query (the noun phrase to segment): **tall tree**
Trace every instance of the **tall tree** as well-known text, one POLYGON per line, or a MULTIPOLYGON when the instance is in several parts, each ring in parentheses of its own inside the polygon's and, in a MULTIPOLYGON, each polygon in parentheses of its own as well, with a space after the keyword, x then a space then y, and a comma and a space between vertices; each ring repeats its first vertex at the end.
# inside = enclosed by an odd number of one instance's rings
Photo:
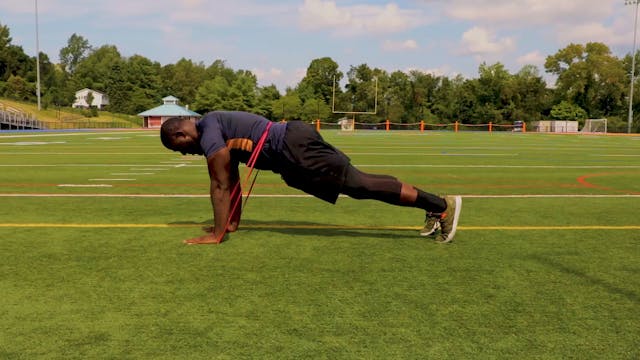
POLYGON ((274 119, 271 106, 273 101, 278 100, 281 95, 279 91, 276 86, 272 84, 272 85, 261 87, 258 90, 256 107, 255 108, 255 112, 270 119, 274 119))
POLYGON ((560 94, 565 94, 564 99, 586 110, 589 117, 597 117, 614 113, 621 105, 625 94, 624 83, 626 77, 623 62, 612 55, 610 49, 603 43, 592 42, 585 45, 577 44, 571 44, 560 50, 555 54, 547 57, 545 64, 546 71, 558 76, 556 84, 560 94))
POLYGON ((300 94, 304 94, 303 100, 314 98, 322 100, 327 104, 331 103, 333 95, 334 83, 339 83, 342 79, 343 73, 338 70, 338 65, 334 60, 329 57, 324 57, 312 60, 307 69, 305 77, 300 82, 297 89, 300 94))
POLYGON ((67 46, 60 50, 59 55, 60 62, 64 67, 64 69, 70 73, 74 72, 78 64, 88 56, 92 48, 88 40, 74 32, 67 41, 67 46))
POLYGON ((114 66, 119 65, 124 61, 116 46, 112 45, 103 45, 95 50, 85 59, 78 64, 73 74, 74 83, 77 87, 81 88, 85 87, 104 92, 107 92, 107 82, 112 81, 120 76, 120 73, 114 71, 114 66))
POLYGON ((192 104, 196 99, 196 93, 199 87, 208 79, 206 68, 203 63, 195 63, 191 60, 182 58, 175 64, 169 64, 162 67, 161 76, 163 84, 163 88, 167 93, 167 95, 173 95, 180 99, 183 104, 192 104))

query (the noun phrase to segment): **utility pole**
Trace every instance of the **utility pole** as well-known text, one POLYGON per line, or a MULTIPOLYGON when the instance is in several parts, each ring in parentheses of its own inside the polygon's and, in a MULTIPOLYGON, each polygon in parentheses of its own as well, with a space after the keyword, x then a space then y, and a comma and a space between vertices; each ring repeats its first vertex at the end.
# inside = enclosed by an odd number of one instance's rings
POLYGON ((631 77, 630 86, 629 104, 628 113, 628 133, 631 133, 632 124, 633 120, 633 107, 634 87, 635 77, 636 43, 637 32, 638 12, 638 7, 640 0, 625 0, 625 5, 635 5, 635 12, 633 44, 632 61, 631 77))
POLYGON ((38 0, 35 0, 35 10, 36 32, 36 64, 37 82, 36 86, 37 98, 37 105, 39 112, 41 109, 41 98, 40 75, 40 69, 39 52, 40 54, 39 45, 39 36, 38 13, 38 0))

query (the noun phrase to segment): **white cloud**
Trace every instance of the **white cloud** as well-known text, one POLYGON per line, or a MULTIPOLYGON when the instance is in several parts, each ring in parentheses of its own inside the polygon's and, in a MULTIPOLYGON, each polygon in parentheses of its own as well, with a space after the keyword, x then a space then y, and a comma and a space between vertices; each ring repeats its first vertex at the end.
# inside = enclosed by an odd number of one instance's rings
POLYGON ((545 55, 544 55, 538 51, 533 51, 519 57, 516 60, 519 65, 534 65, 538 66, 543 65, 546 59, 545 55))
POLYGON ((383 51, 393 52, 400 51, 415 50, 419 48, 418 43, 414 40, 411 39, 403 41, 395 41, 387 40, 383 42, 382 47, 383 51))
POLYGON ((259 68, 255 68, 251 70, 256 76, 260 86, 267 86, 273 84, 282 92, 288 87, 295 87, 302 79, 306 74, 306 69, 298 68, 290 71, 286 71, 279 68, 272 68, 267 69, 259 68))
POLYGON ((511 37, 498 38, 490 31, 485 28, 479 27, 474 27, 466 31, 462 36, 462 54, 481 56, 489 56, 502 54, 511 51, 515 49, 515 41, 511 37))
POLYGON ((418 71, 426 74, 430 74, 434 76, 449 76, 453 75, 454 77, 458 73, 454 73, 449 65, 445 65, 440 67, 434 68, 429 68, 409 67, 404 69, 403 72, 407 73, 407 74, 411 72, 412 71, 418 71))
POLYGON ((394 33, 408 30, 423 25, 428 22, 428 17, 419 10, 413 9, 401 9, 395 2, 384 5, 362 5, 338 6, 335 1, 317 0, 306 0, 299 8, 299 25, 304 30, 330 30, 334 35, 343 36, 349 36, 369 34, 394 33))
POLYGON ((532 0, 455 0, 445 4, 445 13, 455 19, 466 20, 489 24, 514 24, 520 26, 524 24, 532 24, 581 23, 586 20, 601 19, 611 15, 615 5, 614 1, 592 0, 569 1, 532 0))
MULTIPOLYGON (((573 26, 559 26, 556 37, 560 43, 564 43, 575 42, 579 43, 596 42, 602 42, 611 45, 617 45, 629 42, 630 37, 622 32, 623 31, 616 32, 613 27, 608 27, 601 23, 592 22, 590 23, 577 24, 573 26)), ((626 29, 627 33, 631 29, 626 29)))

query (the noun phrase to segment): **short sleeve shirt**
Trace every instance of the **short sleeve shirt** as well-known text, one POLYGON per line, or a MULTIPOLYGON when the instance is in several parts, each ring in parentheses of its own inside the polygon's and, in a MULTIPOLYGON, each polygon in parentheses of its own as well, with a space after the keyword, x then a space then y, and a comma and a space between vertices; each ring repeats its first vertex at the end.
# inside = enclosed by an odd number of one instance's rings
MULTIPOLYGON (((269 122, 266 118, 255 114, 237 111, 215 111, 207 114, 195 124, 200 135, 200 144, 206 157, 208 157, 227 146, 231 152, 232 159, 246 163, 263 134, 269 122)), ((280 151, 286 128, 286 123, 274 123, 271 127, 266 141, 255 168, 264 169, 272 169, 275 167, 271 163, 272 155, 280 151)))

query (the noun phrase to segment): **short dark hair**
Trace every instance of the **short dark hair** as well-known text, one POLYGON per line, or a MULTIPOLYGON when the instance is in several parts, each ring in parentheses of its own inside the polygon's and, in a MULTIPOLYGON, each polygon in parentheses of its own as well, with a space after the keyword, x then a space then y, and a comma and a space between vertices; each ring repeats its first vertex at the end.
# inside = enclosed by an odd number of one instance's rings
POLYGON ((172 117, 164 121, 161 126, 160 136, 162 144, 168 149, 172 149, 174 134, 180 129, 181 123, 188 119, 176 117, 172 117))

